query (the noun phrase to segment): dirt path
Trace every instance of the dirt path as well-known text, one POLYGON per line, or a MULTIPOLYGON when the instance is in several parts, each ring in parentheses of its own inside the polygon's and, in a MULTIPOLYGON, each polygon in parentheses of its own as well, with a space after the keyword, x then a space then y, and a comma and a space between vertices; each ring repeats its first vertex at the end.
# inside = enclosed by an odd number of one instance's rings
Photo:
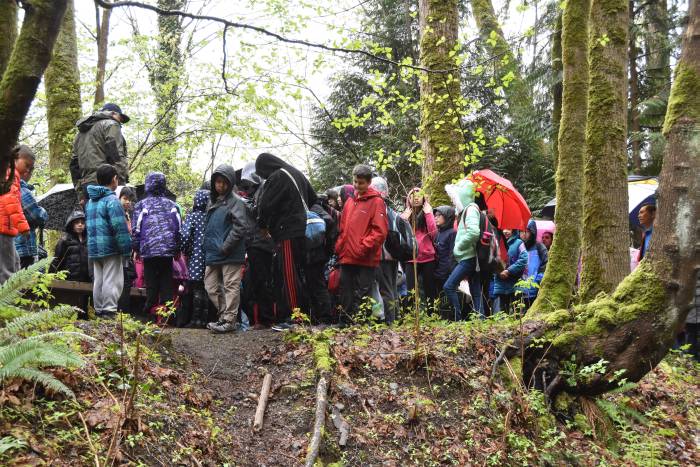
POLYGON ((306 435, 312 424, 315 384, 311 357, 306 352, 284 342, 281 334, 269 330, 240 332, 230 334, 216 335, 206 330, 190 329, 173 329, 167 332, 171 335, 174 353, 187 356, 183 364, 186 370, 200 374, 202 391, 211 393, 212 398, 211 411, 218 425, 223 428, 218 440, 225 455, 238 465, 294 465, 302 461, 307 440, 306 435), (266 372, 272 373, 272 391, 265 414, 263 429, 258 433, 252 433, 252 423, 263 378, 266 372))

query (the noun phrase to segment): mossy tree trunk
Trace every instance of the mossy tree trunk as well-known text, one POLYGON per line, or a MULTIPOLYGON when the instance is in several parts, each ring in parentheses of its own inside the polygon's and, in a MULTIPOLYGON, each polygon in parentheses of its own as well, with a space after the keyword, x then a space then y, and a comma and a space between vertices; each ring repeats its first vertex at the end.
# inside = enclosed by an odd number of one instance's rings
POLYGON ((587 126, 586 131, 586 153, 584 161, 584 195, 583 216, 584 226, 582 249, 582 268, 580 294, 582 301, 590 301, 600 292, 611 293, 629 272, 629 231, 627 177, 627 118, 628 10, 628 0, 592 0, 588 41, 590 62, 587 126))
POLYGON ((70 160, 73 140, 76 132, 75 123, 81 116, 80 76, 78 67, 77 46, 74 12, 74 0, 68 0, 67 6, 60 32, 55 44, 51 61, 45 72, 45 82, 47 98, 47 115, 49 135, 49 166, 52 183, 60 183, 70 181, 68 167, 70 160))
POLYGON ((558 133, 559 147, 559 160, 556 173, 557 207, 555 213, 555 220, 557 231, 550 253, 547 269, 537 298, 529 312, 530 316, 567 307, 571 300, 578 268, 582 226, 582 203, 583 181, 581 177, 585 150, 585 127, 587 115, 588 85, 588 19, 590 11, 590 0, 569 0, 563 14, 562 42, 563 82, 562 115, 558 133))
POLYGON ((563 72, 562 47, 562 14, 558 13, 555 25, 555 30, 552 37, 552 48, 551 52, 552 74, 553 83, 552 86, 552 100, 553 104, 552 115, 552 128, 551 132, 553 168, 557 171, 559 153, 558 146, 558 138, 561 118, 562 114, 563 72))
POLYGON ((50 60, 53 46, 59 31, 63 15, 66 8, 66 0, 34 0, 24 3, 25 12, 21 30, 17 39, 0 85, 0 182, 6 179, 6 170, 10 163, 11 148, 16 145, 22 125, 33 100, 42 76, 50 60))
POLYGON ((642 169, 641 154, 641 133, 639 103, 639 75, 637 65, 638 50, 637 45, 637 34, 636 27, 634 23, 634 0, 630 0, 629 5, 630 24, 629 53, 629 125, 630 143, 632 158, 632 168, 635 174, 640 174, 642 169))
MULTIPOLYGON (((178 92, 183 71, 182 54, 180 49, 181 39, 183 33, 182 20, 179 16, 161 16, 158 19, 159 34, 158 39, 158 48, 153 65, 150 69, 150 76, 151 86, 156 97, 156 138, 165 142, 158 147, 161 154, 162 169, 167 175, 174 167, 175 152, 176 148, 174 144, 176 135, 179 96, 178 92)), ((158 0, 158 7, 168 10, 181 10, 185 5, 185 0, 158 0)))
POLYGON ((697 194, 700 190, 700 0, 691 0, 689 22, 683 38, 681 56, 677 65, 664 127, 664 134, 668 141, 660 177, 657 213, 649 253, 634 272, 625 278, 612 294, 601 294, 592 301, 569 310, 562 309, 525 322, 530 342, 535 337, 541 338, 537 346, 528 347, 523 368, 525 379, 546 388, 551 395, 561 390, 588 395, 600 394, 617 386, 620 378, 637 382, 665 356, 693 304, 696 276, 700 270, 700 200, 697 194), (561 373, 565 362, 573 361, 577 369, 605 360, 604 372, 586 376, 579 374, 571 382, 572 364, 568 364, 568 378, 561 373))
POLYGON ((17 4, 15 0, 0 0, 0 78, 7 66, 17 35, 17 4))
POLYGON ((420 46, 420 62, 423 67, 433 70, 455 70, 454 72, 438 73, 423 72, 420 82, 420 109, 421 113, 420 132, 421 147, 424 155, 423 172, 423 184, 432 205, 449 204, 449 199, 443 187, 462 174, 464 157, 461 147, 464 139, 460 126, 461 94, 459 72, 450 53, 457 46, 458 22, 458 0, 419 0, 420 46))
POLYGON ((99 5, 96 4, 96 26, 97 32, 96 36, 97 44, 97 59, 96 82, 94 101, 94 106, 97 108, 104 102, 105 98, 104 86, 105 82, 109 37, 109 28, 112 9, 108 8, 102 9, 101 19, 99 5))

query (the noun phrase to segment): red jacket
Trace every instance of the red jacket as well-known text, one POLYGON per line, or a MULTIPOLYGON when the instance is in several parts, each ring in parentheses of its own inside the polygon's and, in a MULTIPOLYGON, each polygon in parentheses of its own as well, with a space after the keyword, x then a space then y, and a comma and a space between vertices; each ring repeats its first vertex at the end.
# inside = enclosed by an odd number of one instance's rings
POLYGON ((386 205, 380 194, 370 187, 363 195, 356 194, 354 199, 347 199, 342 212, 340 224, 340 233, 336 245, 336 250, 341 264, 349 264, 373 267, 377 266, 381 258, 382 247, 388 232, 388 223, 386 215, 386 205))
POLYGON ((0 234, 14 237, 20 234, 24 234, 30 230, 29 225, 24 215, 21 202, 20 176, 17 170, 15 170, 14 177, 10 190, 6 193, 0 196, 0 234))

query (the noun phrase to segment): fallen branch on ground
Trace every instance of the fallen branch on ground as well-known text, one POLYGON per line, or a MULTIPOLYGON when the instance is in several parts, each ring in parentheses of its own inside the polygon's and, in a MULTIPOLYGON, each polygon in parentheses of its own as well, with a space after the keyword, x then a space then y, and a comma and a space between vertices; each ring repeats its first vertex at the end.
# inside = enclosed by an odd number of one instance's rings
POLYGON ((312 467, 314 464, 318 455, 320 447, 322 434, 325 423, 325 414, 327 406, 327 401, 328 381, 325 374, 320 377, 317 388, 317 397, 314 427, 308 449, 305 464, 306 467, 312 467))
POLYGON ((264 377, 263 383, 260 395, 258 400, 258 404, 254 418, 253 429, 254 432, 257 432, 261 430, 263 425, 263 419, 270 391, 272 376, 269 372, 264 377))

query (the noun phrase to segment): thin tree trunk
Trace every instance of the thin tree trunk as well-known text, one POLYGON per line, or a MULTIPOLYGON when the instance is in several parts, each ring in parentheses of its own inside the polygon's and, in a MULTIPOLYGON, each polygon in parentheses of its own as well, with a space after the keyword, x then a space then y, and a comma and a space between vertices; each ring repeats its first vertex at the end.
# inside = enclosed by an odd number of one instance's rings
POLYGON ((99 7, 96 3, 95 7, 96 11, 97 43, 97 55, 96 86, 95 90, 94 105, 97 108, 104 102, 105 98, 104 88, 107 62, 110 21, 112 8, 103 8, 100 20, 99 7))
POLYGON ((636 29, 634 23, 634 0, 630 0, 629 5, 630 24, 629 57, 629 95, 630 127, 629 131, 631 140, 631 147, 633 167, 634 173, 640 174, 642 169, 641 154, 641 131, 639 113, 639 79, 637 65, 637 61, 638 51, 636 42, 637 38, 636 29))
POLYGON ((1 78, 7 66, 17 35, 17 4, 15 0, 0 0, 0 78, 1 78))
POLYGON ((559 152, 559 130, 562 113, 563 73, 562 44, 562 14, 558 13, 555 25, 555 30, 552 37, 551 61, 552 65, 552 80, 553 78, 552 91, 553 106, 552 115, 552 129, 551 133, 553 166, 556 172, 558 166, 559 152))
POLYGON ((582 201, 583 181, 581 175, 583 170, 586 138, 585 129, 587 114, 588 86, 588 19, 590 11, 590 0, 569 0, 563 14, 562 46, 563 78, 562 118, 558 136, 559 142, 559 161, 556 174, 557 200, 555 219, 557 230, 551 249, 547 269, 537 299, 528 312, 528 317, 568 307, 571 299, 577 273, 582 229, 582 201))
POLYGON ((629 272, 629 231, 627 177, 627 104, 628 10, 628 0, 592 0, 589 33, 589 45, 590 67, 584 174, 584 226, 582 249, 583 264, 581 278, 580 296, 583 302, 593 299, 600 292, 610 293, 629 272))
POLYGON ((80 76, 78 67, 77 48, 74 13, 74 0, 69 0, 67 6, 60 32, 55 44, 51 61, 45 72, 45 82, 47 98, 47 115, 49 135, 49 165, 51 181, 57 183, 70 181, 68 167, 71 157, 72 143, 76 130, 75 123, 81 115, 80 76))
POLYGON ((649 253, 634 272, 627 277, 611 295, 600 295, 590 302, 576 308, 576 313, 562 309, 546 315, 538 321, 527 321, 524 326, 531 331, 530 339, 539 336, 538 347, 528 347, 523 369, 526 380, 539 381, 553 393, 562 390, 579 394, 595 395, 617 387, 621 378, 636 382, 657 365, 667 352, 693 304, 696 276, 700 270, 700 197, 700 158, 696 147, 700 138, 700 0, 689 0, 690 20, 683 38, 681 56, 677 66, 664 127, 668 142, 660 178, 657 213, 649 253), (603 373, 582 378, 572 372, 572 361, 578 369, 601 361, 605 360, 603 373), (560 377, 564 368, 567 378, 560 377))
POLYGON ((31 8, 26 8, 21 30, 17 39, 5 72, 0 83, 0 181, 5 181, 7 168, 10 164, 10 155, 12 147, 16 145, 24 120, 34 98, 43 73, 50 60, 53 46, 59 31, 63 15, 66 8, 66 0, 36 0, 31 2, 31 8))
MULTIPOLYGON (((444 186, 463 173, 463 134, 460 128, 460 118, 459 103, 461 96, 459 71, 448 73, 424 73, 420 82, 420 102, 421 116, 420 131, 421 147, 424 155, 423 172, 423 186, 432 204, 449 204, 449 199, 444 190, 444 186)), ((419 19, 421 35, 420 46, 420 60, 423 67, 435 70, 447 70, 456 68, 455 61, 448 55, 457 45, 458 23, 458 0, 419 0, 419 19)))

